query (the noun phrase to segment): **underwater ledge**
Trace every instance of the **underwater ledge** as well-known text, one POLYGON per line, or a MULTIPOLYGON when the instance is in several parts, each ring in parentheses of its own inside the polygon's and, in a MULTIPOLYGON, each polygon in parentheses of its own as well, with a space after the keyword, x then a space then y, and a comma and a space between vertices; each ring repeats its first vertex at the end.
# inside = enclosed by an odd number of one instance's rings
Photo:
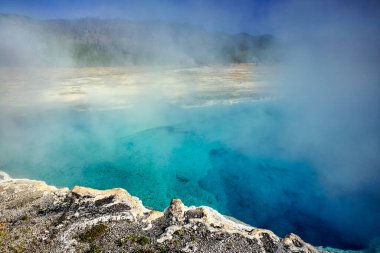
POLYGON ((124 189, 120 188, 105 190, 100 190, 84 187, 76 186, 71 189, 51 186, 42 181, 23 179, 14 179, 4 172, 0 172, 0 252, 143 252, 147 253, 160 252, 299 252, 317 253, 322 252, 334 252, 336 249, 315 247, 305 242, 298 236, 292 233, 280 238, 271 231, 250 226, 230 217, 224 216, 212 208, 205 206, 185 206, 180 199, 173 199, 168 207, 162 212, 145 207, 139 198, 131 195, 124 189))

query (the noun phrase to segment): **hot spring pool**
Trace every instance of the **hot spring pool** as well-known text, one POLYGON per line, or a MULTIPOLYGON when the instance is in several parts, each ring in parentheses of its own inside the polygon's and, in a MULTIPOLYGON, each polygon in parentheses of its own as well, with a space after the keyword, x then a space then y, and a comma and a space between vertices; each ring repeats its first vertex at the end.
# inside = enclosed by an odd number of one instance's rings
POLYGON ((352 193, 334 194, 323 184, 318 168, 306 157, 290 156, 280 140, 284 125, 283 116, 272 102, 214 106, 186 109, 175 107, 166 108, 164 113, 154 121, 141 122, 141 115, 129 109, 105 111, 53 110, 16 116, 12 122, 13 128, 3 128, 1 132, 0 153, 0 167, 14 177, 25 177, 43 180, 53 185, 70 187, 80 185, 102 189, 122 187, 141 199, 146 206, 161 210, 167 206, 172 198, 181 198, 186 205, 208 205, 227 215, 232 216, 254 226, 270 229, 281 236, 293 231, 311 244, 355 249, 365 247, 380 231, 378 225, 380 220, 379 195, 364 191, 352 193))
POLYGON ((61 187, 79 185, 103 189, 122 187, 141 199, 146 206, 161 210, 167 206, 172 198, 181 198, 186 205, 208 205, 227 215, 232 216, 254 226, 270 229, 281 236, 291 232, 298 234, 306 241, 316 245, 355 249, 366 247, 380 234, 380 179, 376 159, 376 142, 373 138, 374 129, 366 128, 367 137, 360 122, 342 123, 338 114, 321 115, 312 103, 300 103, 308 107, 300 110, 306 114, 289 114, 291 107, 272 98, 273 88, 268 81, 274 71, 273 67, 248 64, 153 68, 143 67, 55 69, 0 69, 0 152, 0 168, 14 177, 23 177, 42 180, 61 187))

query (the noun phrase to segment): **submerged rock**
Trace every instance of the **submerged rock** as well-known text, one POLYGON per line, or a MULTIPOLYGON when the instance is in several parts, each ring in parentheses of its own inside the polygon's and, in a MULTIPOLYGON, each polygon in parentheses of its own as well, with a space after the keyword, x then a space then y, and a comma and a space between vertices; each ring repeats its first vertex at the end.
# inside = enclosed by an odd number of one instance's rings
POLYGON ((6 173, 0 173, 0 252, 279 252, 305 252, 316 253, 321 251, 305 242, 296 235, 290 234, 281 239, 271 231, 252 227, 228 218, 222 215, 213 209, 205 206, 197 207, 187 207, 178 199, 174 199, 166 210, 162 212, 146 208, 138 198, 130 195, 125 189, 96 190, 89 188, 76 186, 71 191, 67 188, 58 189, 43 182, 24 179, 11 179, 6 173))

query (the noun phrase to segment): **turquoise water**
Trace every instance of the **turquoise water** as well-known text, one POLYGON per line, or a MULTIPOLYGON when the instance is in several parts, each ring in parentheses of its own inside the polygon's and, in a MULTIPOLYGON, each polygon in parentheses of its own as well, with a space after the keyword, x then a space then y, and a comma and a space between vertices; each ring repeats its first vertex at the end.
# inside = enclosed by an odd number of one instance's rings
POLYGON ((303 239, 316 245, 358 249, 367 245, 371 239, 379 235, 380 212, 378 202, 379 196, 372 192, 357 192, 333 197, 323 184, 315 164, 306 157, 288 156, 286 147, 279 142, 284 127, 283 116, 272 103, 248 103, 243 104, 185 109, 168 106, 156 117, 143 117, 134 110, 94 111, 56 110, 16 116, 2 125, 0 148, 0 167, 14 177, 24 177, 40 179, 57 186, 69 186, 80 185, 102 189, 122 187, 141 199, 146 206, 161 210, 167 207, 172 198, 181 198, 186 205, 207 205, 215 208, 224 214, 232 216, 254 226, 271 229, 281 236, 291 232, 299 234, 303 239))

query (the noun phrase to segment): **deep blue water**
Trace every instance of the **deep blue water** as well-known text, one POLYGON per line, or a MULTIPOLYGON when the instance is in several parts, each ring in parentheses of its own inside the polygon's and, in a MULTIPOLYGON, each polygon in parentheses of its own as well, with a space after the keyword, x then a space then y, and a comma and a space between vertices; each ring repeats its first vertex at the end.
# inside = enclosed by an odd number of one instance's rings
POLYGON ((281 236, 291 232, 298 234, 305 240, 315 245, 331 246, 346 249, 357 249, 365 247, 375 238, 380 236, 380 194, 376 186, 364 187, 351 192, 332 193, 321 179, 320 171, 311 159, 288 154, 287 149, 280 141, 284 126, 284 117, 275 105, 254 103, 231 106, 218 106, 193 109, 165 108, 156 120, 142 119, 136 112, 124 111, 110 111, 100 112, 65 110, 50 111, 16 116, 2 124, 0 147, 0 167, 14 177, 37 178, 58 186, 82 185, 101 189, 122 187, 140 198, 145 205, 161 210, 167 206, 172 198, 181 198, 186 205, 209 205, 224 214, 232 216, 254 226, 270 229, 281 236))

